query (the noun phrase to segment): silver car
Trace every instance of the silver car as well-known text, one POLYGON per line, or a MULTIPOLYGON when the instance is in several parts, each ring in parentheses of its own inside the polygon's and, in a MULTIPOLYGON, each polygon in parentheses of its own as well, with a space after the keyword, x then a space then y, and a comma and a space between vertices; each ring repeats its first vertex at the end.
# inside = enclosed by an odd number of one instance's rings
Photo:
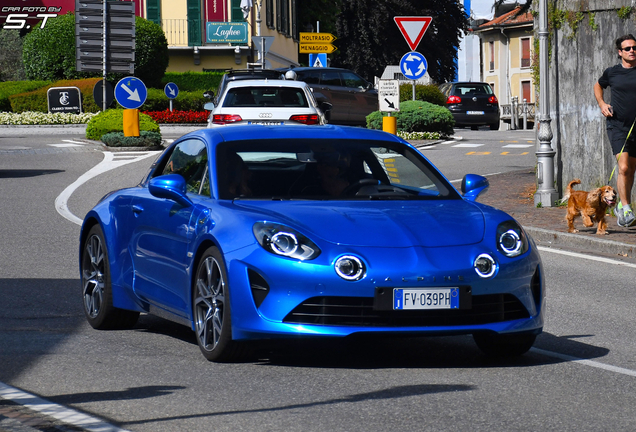
POLYGON ((318 104, 315 99, 311 90, 306 83, 299 81, 271 79, 229 81, 219 98, 217 107, 212 103, 206 103, 205 108, 211 110, 208 122, 208 127, 243 124, 279 125, 288 124, 322 125, 327 123, 332 104, 326 103, 318 104))

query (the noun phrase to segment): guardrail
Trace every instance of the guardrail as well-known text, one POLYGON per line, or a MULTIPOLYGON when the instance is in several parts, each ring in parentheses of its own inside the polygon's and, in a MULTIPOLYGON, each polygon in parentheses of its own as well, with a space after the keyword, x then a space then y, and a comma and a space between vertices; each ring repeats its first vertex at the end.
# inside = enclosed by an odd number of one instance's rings
POLYGON ((501 121, 511 124, 511 129, 528 129, 528 123, 535 124, 536 107, 536 103, 527 103, 525 100, 521 103, 518 102, 518 97, 513 97, 512 104, 500 105, 500 115, 501 121), (511 115, 516 112, 516 116, 511 115))

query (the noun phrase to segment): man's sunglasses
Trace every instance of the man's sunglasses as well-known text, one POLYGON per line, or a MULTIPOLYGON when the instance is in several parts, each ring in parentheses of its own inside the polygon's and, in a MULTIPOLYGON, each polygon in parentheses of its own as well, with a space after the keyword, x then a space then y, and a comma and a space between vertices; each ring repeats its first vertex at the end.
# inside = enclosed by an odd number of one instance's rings
POLYGON ((628 52, 633 50, 636 51, 636 45, 634 46, 628 46, 620 49, 623 51, 624 51, 628 52))

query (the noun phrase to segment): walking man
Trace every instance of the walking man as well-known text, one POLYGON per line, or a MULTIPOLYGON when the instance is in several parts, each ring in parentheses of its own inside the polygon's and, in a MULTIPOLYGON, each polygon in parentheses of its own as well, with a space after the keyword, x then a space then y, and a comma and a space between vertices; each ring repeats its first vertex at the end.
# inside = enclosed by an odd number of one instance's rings
POLYGON ((594 94, 602 113, 606 118, 606 127, 613 154, 617 157, 618 166, 617 185, 620 201, 615 210, 618 226, 628 227, 636 224, 636 217, 631 207, 631 195, 636 168, 636 128, 634 124, 636 117, 636 38, 631 34, 619 37, 616 41, 616 47, 620 61, 617 65, 607 68, 594 86, 594 94), (610 104, 605 103, 603 96, 606 87, 611 87, 611 99, 610 104))

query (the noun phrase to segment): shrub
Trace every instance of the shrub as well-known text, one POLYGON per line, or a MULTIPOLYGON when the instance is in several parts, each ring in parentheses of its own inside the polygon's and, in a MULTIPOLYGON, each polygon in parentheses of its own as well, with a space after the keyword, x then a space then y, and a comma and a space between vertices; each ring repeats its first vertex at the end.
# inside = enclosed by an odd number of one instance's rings
POLYGON ((87 78, 89 79, 67 80, 57 81, 35 90, 29 92, 13 95, 9 97, 12 111, 18 113, 30 111, 48 112, 47 92, 49 88, 56 87, 77 87, 80 89, 82 101, 82 112, 97 112, 102 109, 95 104, 93 97, 93 88, 100 78, 87 78))
POLYGON ((9 81, 0 83, 0 111, 11 111, 11 105, 9 99, 10 96, 38 89, 52 83, 49 81, 9 81))
POLYGON ((169 63, 168 43, 161 26, 151 21, 136 16, 135 21, 135 76, 141 79, 147 87, 156 87, 161 86, 161 82, 169 63))
MULTIPOLYGON (((101 140, 102 136, 111 132, 123 132, 123 109, 109 109, 104 112, 99 113, 88 122, 86 130, 86 138, 96 140, 101 140)), ((140 131, 148 131, 160 133, 159 125, 151 118, 143 113, 139 113, 140 131)))
MULTIPOLYGON (((446 98, 436 85, 416 85, 416 100, 428 102, 436 105, 443 106, 445 105, 446 98)), ((412 92, 412 84, 402 84, 400 87, 400 102, 412 101, 413 97, 412 92)))
POLYGON ((0 112, 0 124, 5 125, 54 125, 77 124, 85 124, 96 114, 90 113, 77 114, 63 113, 54 113, 26 112, 18 114, 16 113, 0 112))
POLYGON ((163 111, 146 111, 143 113, 148 115, 158 123, 206 123, 210 114, 206 111, 199 112, 197 111, 179 111, 175 110, 173 111, 165 110, 163 111))
MULTIPOLYGON (((400 111, 391 114, 396 117, 397 129, 402 132, 439 132, 444 135, 452 135, 455 122, 449 110, 444 107, 437 106, 428 102, 416 101, 405 101, 400 104, 400 111)), ((375 111, 367 116, 367 127, 371 129, 382 129, 383 115, 380 111, 375 111)))
POLYGON ((109 147, 153 147, 160 146, 162 141, 161 134, 156 132, 146 131, 140 131, 140 137, 126 137, 123 132, 112 132, 105 134, 101 137, 101 141, 109 147))
POLYGON ((212 90, 216 91, 225 72, 186 72, 182 73, 174 72, 167 72, 162 79, 163 86, 171 81, 178 86, 181 96, 181 91, 188 91, 202 93, 208 90, 212 90))

